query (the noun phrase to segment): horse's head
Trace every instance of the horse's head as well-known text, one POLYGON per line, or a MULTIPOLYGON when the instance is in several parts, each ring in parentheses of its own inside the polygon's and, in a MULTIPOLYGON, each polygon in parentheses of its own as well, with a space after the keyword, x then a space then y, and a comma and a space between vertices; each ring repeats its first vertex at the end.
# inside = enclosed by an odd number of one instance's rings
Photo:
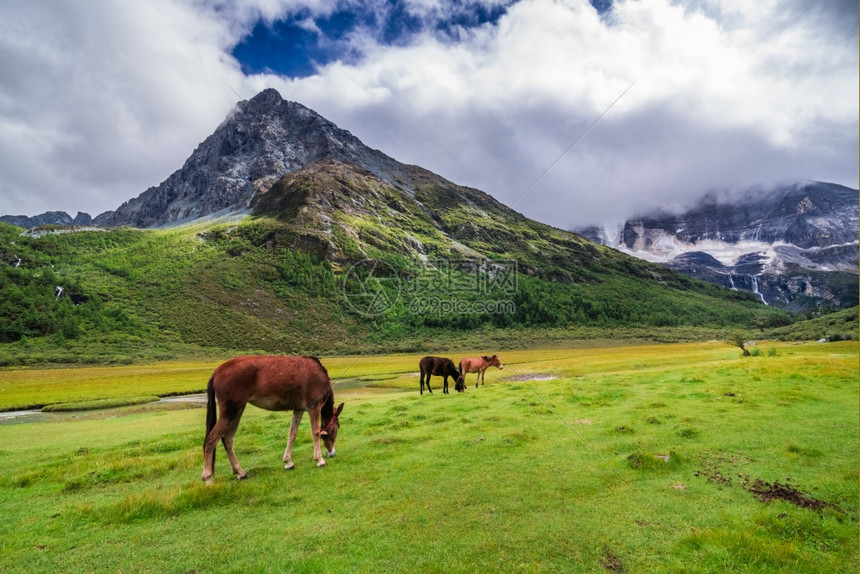
POLYGON ((330 458, 335 456, 335 442, 337 437, 339 426, 339 415, 342 411, 345 403, 341 403, 334 412, 332 417, 321 431, 320 436, 323 440, 326 451, 326 455, 330 458))
POLYGON ((483 359, 487 362, 488 366, 496 366, 499 370, 504 369, 497 355, 492 355, 494 356, 488 357, 484 356, 483 359))
POLYGON ((462 373, 462 363, 455 368, 453 362, 449 360, 450 365, 449 370, 449 375, 455 379, 455 390, 459 392, 464 392, 465 388, 464 377, 462 373))

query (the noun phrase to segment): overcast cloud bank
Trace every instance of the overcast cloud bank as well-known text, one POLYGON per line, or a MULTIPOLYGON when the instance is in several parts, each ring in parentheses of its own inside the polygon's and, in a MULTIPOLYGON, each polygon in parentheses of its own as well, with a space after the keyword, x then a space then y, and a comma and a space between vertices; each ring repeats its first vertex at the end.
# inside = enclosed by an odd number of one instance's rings
POLYGON ((457 183, 480 188, 530 217, 562 227, 622 220, 642 210, 684 204, 710 190, 736 190, 808 179, 858 186, 858 43, 856 2, 708 1, 627 0, 601 13, 586 1, 479 2, 493 18, 457 26, 456 3, 429 0, 398 3, 399 19, 369 18, 329 39, 323 20, 355 10, 392 10, 391 3, 257 0, 224 7, 221 3, 156 0, 140 3, 46 1, 35 3, 24 0, 0 6, 0 213, 32 215, 50 210, 103 212, 163 181, 224 118, 235 103, 269 86, 311 108, 399 161, 421 165, 457 183), (330 49, 311 75, 293 78, 273 73, 246 74, 233 53, 259 23, 270 26, 295 16, 330 49), (599 120, 533 187, 528 187, 600 116, 599 120), (388 21, 386 33, 365 23, 388 21), (389 27, 400 20, 411 24, 398 31, 389 27))

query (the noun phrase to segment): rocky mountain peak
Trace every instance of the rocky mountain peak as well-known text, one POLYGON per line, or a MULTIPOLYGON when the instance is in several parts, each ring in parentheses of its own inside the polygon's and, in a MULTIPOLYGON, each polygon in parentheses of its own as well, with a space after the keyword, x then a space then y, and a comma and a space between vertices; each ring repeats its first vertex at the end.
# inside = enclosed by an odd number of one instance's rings
POLYGON ((215 214, 240 211, 248 208, 255 194, 266 190, 283 175, 325 159, 335 159, 355 164, 388 180, 397 169, 397 163, 380 152, 368 148, 357 138, 303 105, 285 100, 273 89, 266 89, 249 100, 238 103, 218 128, 197 147, 181 168, 159 185, 126 202, 115 211, 99 215, 95 220, 97 225, 114 226, 154 227, 184 222, 215 214))
POLYGON ((285 101, 277 90, 273 88, 266 88, 253 97, 249 102, 255 107, 272 106, 278 106, 286 102, 285 101))

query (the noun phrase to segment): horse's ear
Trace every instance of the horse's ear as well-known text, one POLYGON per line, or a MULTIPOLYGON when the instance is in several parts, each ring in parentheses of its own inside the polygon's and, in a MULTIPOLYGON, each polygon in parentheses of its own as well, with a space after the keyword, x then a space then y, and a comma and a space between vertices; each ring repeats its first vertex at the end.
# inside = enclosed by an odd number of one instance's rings
POLYGON ((334 416, 339 416, 342 411, 344 407, 344 403, 341 403, 336 410, 334 416))

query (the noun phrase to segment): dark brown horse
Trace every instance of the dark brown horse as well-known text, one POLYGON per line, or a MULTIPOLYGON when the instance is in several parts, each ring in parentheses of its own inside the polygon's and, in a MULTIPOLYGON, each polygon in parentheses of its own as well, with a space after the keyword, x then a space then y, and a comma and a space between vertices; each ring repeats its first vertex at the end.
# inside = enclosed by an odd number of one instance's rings
POLYGON ((311 424, 315 459, 319 467, 325 466, 319 443, 322 437, 329 458, 335 456, 334 445, 339 427, 339 415, 344 407, 343 402, 335 411, 333 389, 326 370, 317 358, 304 356, 240 356, 224 363, 215 370, 207 385, 207 413, 202 480, 211 485, 214 469, 215 449, 219 440, 223 442, 233 473, 244 479, 248 476, 238 463, 233 447, 234 437, 246 405, 250 403, 260 408, 275 411, 292 410, 293 414, 286 448, 283 459, 286 469, 292 469, 291 451, 304 411, 308 412, 311 424))
POLYGON ((496 366, 500 371, 503 367, 497 355, 491 356, 484 356, 477 358, 464 358, 460 361, 459 366, 460 380, 457 384, 462 384, 465 388, 465 378, 467 373, 478 373, 476 380, 476 389, 478 386, 479 379, 482 386, 484 383, 485 372, 489 366, 496 366))
POLYGON ((455 381, 455 390, 462 393, 466 388, 460 381, 460 376, 459 372, 450 359, 433 356, 426 356, 420 360, 419 364, 420 374, 420 394, 423 394, 426 376, 426 383, 428 392, 433 393, 430 384, 431 375, 443 376, 443 393, 448 394, 448 376, 452 377, 455 381))

